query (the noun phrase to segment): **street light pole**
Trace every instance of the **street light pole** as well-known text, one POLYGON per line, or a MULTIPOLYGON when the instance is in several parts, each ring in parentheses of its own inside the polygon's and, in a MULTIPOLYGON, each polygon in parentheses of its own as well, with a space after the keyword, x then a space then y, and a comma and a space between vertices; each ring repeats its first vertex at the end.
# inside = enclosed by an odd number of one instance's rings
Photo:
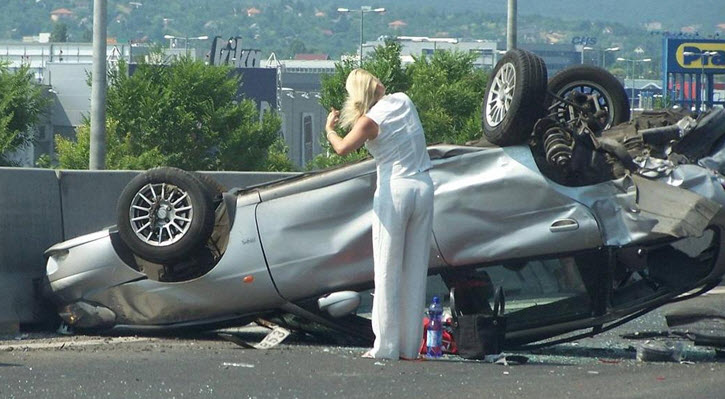
POLYGON ((581 50, 581 57, 580 64, 584 64, 584 52, 587 50, 594 50, 594 48, 582 45, 581 50))
POLYGON ((359 63, 362 68, 363 49, 364 26, 364 17, 365 11, 364 11, 361 6, 360 17, 360 58, 359 63))
POLYGON ((359 10, 353 10, 346 8, 338 8, 337 11, 341 13, 345 13, 358 12, 360 13, 360 54, 359 65, 362 66, 363 51, 364 33, 364 14, 370 12, 381 13, 385 12, 385 8, 373 8, 369 6, 361 6, 359 10))
MULTIPOLYGON (((638 59, 629 59, 621 57, 616 58, 618 59, 616 60, 621 61, 631 62, 632 66, 631 70, 632 74, 631 83, 632 81, 631 90, 631 108, 633 111, 634 107, 634 93, 635 79, 634 75, 635 71, 635 63, 640 62, 650 62, 651 60, 650 58, 638 59)), ((631 119, 632 115, 630 115, 631 119)))
POLYGON ((89 165, 89 170, 105 170, 106 150, 106 117, 107 71, 106 61, 107 39, 107 0, 94 0, 93 19, 93 56, 91 98, 91 121, 89 165))
POLYGON ((620 50, 620 48, 618 47, 611 47, 603 50, 602 64, 602 68, 606 69, 606 53, 609 52, 615 52, 620 50))

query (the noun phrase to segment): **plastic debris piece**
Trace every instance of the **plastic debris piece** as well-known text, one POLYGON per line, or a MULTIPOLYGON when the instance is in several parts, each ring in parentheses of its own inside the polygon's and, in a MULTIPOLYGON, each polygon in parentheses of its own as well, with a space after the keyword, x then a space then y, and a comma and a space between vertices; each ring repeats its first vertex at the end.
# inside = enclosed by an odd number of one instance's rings
POLYGON ((521 355, 507 355, 500 354, 496 355, 486 355, 484 359, 485 362, 490 362, 506 366, 513 365, 524 364, 528 362, 528 357, 521 355))
POLYGON ((219 337, 226 340, 248 349, 254 348, 257 349, 269 349, 275 347, 286 339, 292 332, 271 322, 272 327, 266 326, 271 328, 271 330, 262 341, 256 344, 252 344, 233 334, 229 333, 216 333, 219 337))
POLYGON ((674 361, 679 362, 683 360, 683 346, 681 342, 672 343, 658 342, 646 342, 637 346, 636 360, 640 362, 663 362, 674 361))
POLYGON ((74 335, 74 333, 71 327, 65 323, 64 322, 60 324, 60 325, 56 332, 59 334, 64 335, 74 335))
POLYGON ((239 363, 224 362, 223 364, 222 362, 222 366, 226 368, 233 367, 253 368, 255 367, 253 364, 239 363))

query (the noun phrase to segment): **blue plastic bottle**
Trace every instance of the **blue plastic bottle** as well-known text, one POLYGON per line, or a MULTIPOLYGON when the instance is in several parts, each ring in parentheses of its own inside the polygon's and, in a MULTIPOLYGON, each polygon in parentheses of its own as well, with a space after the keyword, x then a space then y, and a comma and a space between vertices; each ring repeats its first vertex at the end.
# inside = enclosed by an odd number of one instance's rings
POLYGON ((438 297, 434 296, 431 304, 428 309, 428 315, 429 321, 426 340, 427 350, 427 358, 440 358, 442 355, 442 306, 438 297))

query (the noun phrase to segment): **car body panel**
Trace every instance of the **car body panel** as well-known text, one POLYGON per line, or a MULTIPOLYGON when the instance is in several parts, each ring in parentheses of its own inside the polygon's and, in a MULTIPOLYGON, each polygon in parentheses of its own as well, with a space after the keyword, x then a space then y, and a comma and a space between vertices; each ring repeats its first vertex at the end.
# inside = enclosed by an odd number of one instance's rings
POLYGON ((431 173, 435 186, 435 216, 433 228, 443 257, 449 265, 457 266, 542 255, 549 253, 570 252, 601 246, 602 242, 596 219, 586 207, 572 198, 555 191, 535 167, 530 151, 526 147, 481 148, 481 149, 438 161, 431 173))
MULTIPOLYGON (((373 275, 371 231, 372 213, 372 198, 375 191, 376 179, 374 162, 367 161, 349 171, 337 170, 321 174, 318 179, 325 184, 319 184, 307 178, 308 187, 302 190, 288 191, 285 196, 266 196, 262 193, 263 202, 258 206, 257 213, 260 236, 270 271, 281 294, 290 301, 345 289, 352 286, 370 285, 373 275)), ((444 265, 433 240, 431 246, 431 267, 444 265)))
MULTIPOLYGON (((189 281, 169 283, 153 280, 138 272, 130 273, 136 279, 113 280, 108 277, 135 271, 116 256, 110 254, 111 241, 108 237, 97 240, 108 250, 101 252, 89 247, 90 252, 97 251, 96 256, 106 259, 114 259, 113 264, 96 269, 100 263, 88 258, 89 270, 78 275, 64 278, 76 278, 68 289, 64 287, 68 285, 63 279, 57 280, 49 276, 51 288, 66 301, 70 301, 71 297, 62 293, 72 288, 78 294, 72 298, 106 305, 117 315, 117 324, 130 325, 170 325, 198 320, 233 318, 277 307, 284 302, 277 292, 270 277, 256 231, 254 195, 238 198, 235 220, 230 232, 229 245, 225 255, 211 271, 203 276, 189 281), (87 273, 93 273, 92 279, 87 273), (105 281, 99 275, 105 275, 105 281), (245 282, 245 277, 252 282, 245 282)), ((81 247, 71 249, 72 254, 81 247)))
POLYGON ((49 248, 45 253, 49 255, 47 269, 47 279, 52 282, 52 287, 56 301, 63 303, 70 303, 84 298, 94 292, 102 292, 111 287, 146 277, 145 275, 125 265, 113 246, 109 234, 109 229, 99 232, 81 236, 49 248))

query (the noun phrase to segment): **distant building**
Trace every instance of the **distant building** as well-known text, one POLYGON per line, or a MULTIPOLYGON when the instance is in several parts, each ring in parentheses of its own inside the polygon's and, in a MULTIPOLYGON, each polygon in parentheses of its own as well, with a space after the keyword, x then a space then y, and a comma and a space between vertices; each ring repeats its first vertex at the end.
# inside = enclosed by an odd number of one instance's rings
POLYGON ((390 22, 388 25, 389 28, 396 29, 396 30, 401 28, 407 26, 407 23, 401 20, 395 20, 397 21, 390 22))
POLYGON ((328 54, 317 54, 301 53, 299 54, 295 54, 294 59, 297 60, 304 60, 308 61, 321 60, 330 60, 330 58, 328 54))
MULTIPOLYGON (((496 41, 478 40, 464 40, 456 38, 448 38, 405 36, 399 36, 392 38, 401 45, 401 58, 404 63, 409 63, 413 62, 413 57, 428 56, 439 50, 455 50, 473 54, 477 56, 474 62, 475 66, 481 68, 492 68, 497 59, 497 52, 498 45, 496 41)), ((363 46, 363 52, 366 54, 372 53, 376 47, 384 45, 385 41, 391 38, 381 37, 374 41, 367 42, 363 46)))
POLYGON ((258 9, 254 7, 253 7, 246 9, 247 15, 248 17, 252 17, 257 15, 261 13, 261 10, 258 9))
POLYGON ((518 47, 531 52, 542 58, 546 65, 549 78, 560 70, 572 65, 581 63, 581 52, 577 50, 575 45, 571 44, 540 44, 520 43, 518 47))
POLYGON ((57 22, 62 20, 67 19, 73 16, 73 12, 65 8, 60 8, 50 12, 50 17, 53 22, 57 22))
MULTIPOLYGON (((474 67, 491 69, 506 51, 497 41, 450 38, 404 36, 396 37, 381 37, 374 41, 369 41, 363 45, 363 52, 367 54, 372 53, 376 47, 384 45, 385 41, 391 39, 401 44, 401 58, 404 63, 413 63, 413 57, 428 56, 432 55, 435 51, 444 50, 460 51, 476 55, 474 67)), ((550 76, 569 65, 580 63, 581 54, 573 44, 535 44, 521 43, 518 47, 532 52, 545 60, 550 76)))
POLYGON ((276 68, 278 79, 278 100, 284 138, 289 148, 289 158, 298 167, 302 168, 316 156, 322 152, 321 141, 328 111, 320 105, 321 77, 335 72, 335 61, 327 59, 323 60, 278 60, 272 56, 270 59, 262 62, 262 67, 276 68))
POLYGON ((654 99, 663 95, 662 80, 638 79, 624 79, 622 83, 629 98, 631 108, 649 110, 654 108, 654 99))
POLYGON ((663 25, 660 21, 655 21, 646 23, 645 24, 644 26, 647 31, 660 31, 663 29, 663 25))

